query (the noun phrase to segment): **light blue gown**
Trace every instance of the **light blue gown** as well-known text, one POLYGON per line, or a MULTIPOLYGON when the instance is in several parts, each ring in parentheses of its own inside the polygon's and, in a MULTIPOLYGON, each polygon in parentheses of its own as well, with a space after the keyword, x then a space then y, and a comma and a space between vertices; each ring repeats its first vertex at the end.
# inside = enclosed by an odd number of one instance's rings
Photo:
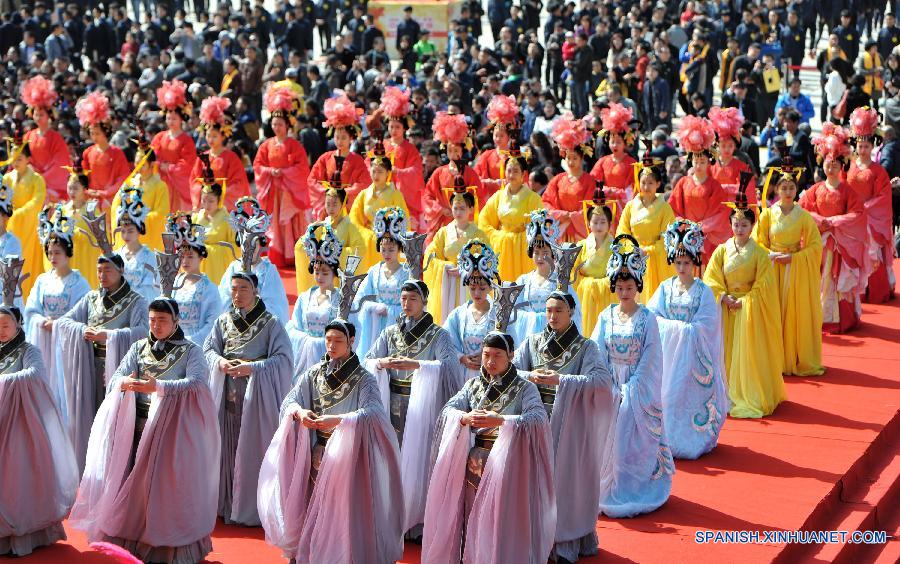
POLYGON ((155 273, 157 265, 155 252, 143 244, 141 248, 132 258, 127 258, 127 248, 123 246, 115 252, 121 256, 125 264, 124 277, 134 291, 138 293, 149 303, 159 296, 160 292, 155 273), (153 270, 148 270, 144 265, 149 265, 153 270))
MULTIPOLYGON (((283 326, 289 321, 289 305, 285 288, 277 268, 265 257, 252 269, 259 281, 259 296, 263 301, 267 310, 278 318, 283 326)), ((232 303, 231 298, 231 277, 234 272, 240 271, 241 267, 240 261, 233 261, 227 268, 219 284, 219 294, 222 307, 221 314, 230 311, 232 303)))
MULTIPOLYGON (((514 320, 509 326, 508 330, 517 346, 531 335, 542 331, 546 326, 546 301, 548 296, 557 289, 557 271, 552 272, 549 278, 543 282, 537 282, 534 277, 536 270, 517 277, 516 284, 526 285, 517 300, 517 305, 525 303, 525 308, 516 309, 512 316, 514 320)), ((572 288, 569 292, 574 298, 576 306, 573 318, 579 330, 581 330, 581 317, 580 303, 572 288)))
POLYGON ((371 267, 368 271, 368 275, 361 286, 356 296, 356 309, 361 302, 362 298, 368 295, 375 296, 375 300, 363 302, 359 312, 351 316, 351 320, 355 325, 357 333, 355 350, 360 357, 365 356, 384 329, 397 322, 397 318, 402 312, 400 305, 400 288, 410 277, 409 268, 404 264, 389 278, 385 275, 382 261, 371 267), (387 315, 382 316, 377 314, 374 307, 375 303, 386 305, 388 310, 387 315))
MULTIPOLYGON (((459 356, 466 355, 480 354, 484 338, 495 326, 496 316, 493 310, 488 311, 480 320, 475 321, 470 308, 471 300, 469 302, 453 309, 442 326, 449 334, 454 347, 459 351, 459 356)), ((467 380, 478 375, 476 370, 466 369, 465 379, 467 380)))
POLYGON ((31 291, 23 312, 23 317, 26 340, 40 350, 47 369, 48 384, 65 421, 67 421, 67 405, 64 379, 62 372, 61 350, 55 324, 51 331, 44 330, 42 326, 46 319, 57 320, 71 310, 80 299, 90 291, 89 283, 76 269, 63 278, 59 278, 54 272, 46 272, 39 275, 31 291))
POLYGON ((311 367, 321 361, 325 351, 324 333, 326 325, 332 320, 338 317, 340 309, 340 292, 337 288, 332 290, 330 300, 321 304, 317 303, 317 294, 318 286, 313 286, 299 296, 295 304, 291 319, 285 327, 291 342, 291 347, 294 352, 294 370, 293 385, 311 367))
POLYGON ((22 250, 21 243, 17 237, 12 233, 7 231, 7 232, 0 236, 0 257, 13 256, 22 256, 22 250))
POLYGON ((187 339, 201 347, 209 334, 215 321, 222 311, 222 306, 217 288, 206 274, 200 274, 201 278, 192 286, 178 288, 183 284, 186 274, 180 273, 176 278, 175 285, 176 289, 173 297, 178 304, 179 310, 180 325, 187 339))
POLYGON ((666 443, 661 399, 662 353, 657 322, 654 314, 642 305, 626 323, 618 318, 618 304, 612 304, 602 312, 591 338, 598 344, 602 361, 613 378, 613 386, 619 390, 620 398, 605 456, 605 466, 602 477, 599 511, 612 518, 631 517, 652 511, 663 505, 670 495, 674 464, 670 450, 666 443))
POLYGON ((675 458, 695 459, 716 447, 718 436, 730 407, 724 376, 721 317, 720 308, 710 288, 699 279, 695 279, 690 289, 683 294, 676 294, 673 285, 677 276, 663 281, 647 305, 648 309, 656 314, 663 353, 663 369, 661 394, 667 442, 675 458))

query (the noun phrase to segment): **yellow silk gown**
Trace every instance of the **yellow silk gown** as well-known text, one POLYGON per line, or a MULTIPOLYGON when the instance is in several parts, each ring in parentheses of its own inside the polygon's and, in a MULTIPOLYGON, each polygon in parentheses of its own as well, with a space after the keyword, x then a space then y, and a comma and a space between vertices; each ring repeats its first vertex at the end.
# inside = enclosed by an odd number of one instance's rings
POLYGON ((240 251, 235 242, 235 233, 228 221, 229 214, 224 208, 220 207, 210 217, 204 209, 193 214, 192 221, 206 228, 206 234, 205 245, 209 254, 201 263, 201 271, 209 277, 213 284, 218 285, 228 266, 234 259, 233 252, 240 256, 240 251), (226 242, 234 246, 234 251, 217 243, 226 242))
MULTIPOLYGON (((97 262, 101 254, 101 250, 92 245, 93 238, 83 231, 88 231, 88 227, 81 214, 85 211, 86 205, 76 209, 72 200, 63 204, 63 215, 76 219, 76 225, 73 237, 73 256, 70 260, 70 267, 74 270, 78 270, 87 281, 92 290, 99 287, 99 282, 97 274, 97 262)), ((44 256, 44 270, 49 271, 53 268, 44 256)))
POLYGON ((721 304, 724 341, 724 356, 729 395, 732 402, 730 416, 741 418, 758 418, 771 414, 786 395, 782 375, 783 355, 780 307, 775 286, 775 272, 766 250, 752 239, 739 251, 733 238, 715 248, 703 277, 704 282, 709 285, 718 301, 727 293, 738 299, 743 307, 733 311, 721 304))
POLYGON ((484 232, 474 223, 469 223, 464 232, 459 233, 454 221, 440 228, 434 238, 425 251, 424 263, 428 265, 422 276, 429 289, 428 312, 432 314, 435 323, 442 325, 446 318, 454 308, 466 302, 466 291, 461 282, 461 277, 447 274, 447 268, 456 267, 459 253, 466 244, 473 239, 488 240, 484 232))
POLYGON ((754 239, 768 252, 791 252, 791 262, 787 264, 773 263, 778 294, 780 299, 783 334, 784 360, 783 373, 801 376, 820 375, 824 373, 821 358, 823 312, 820 298, 822 243, 821 237, 814 219, 806 210, 796 204, 786 216, 779 205, 764 209, 754 230, 754 239))
MULTIPOLYGON (((346 267, 346 257, 352 254, 359 256, 363 260, 357 268, 355 274, 357 275, 365 273, 372 264, 366 264, 366 242, 359 228, 350 221, 347 216, 341 215, 340 220, 336 225, 332 223, 331 218, 326 218, 325 222, 331 224, 336 236, 343 245, 340 262, 341 268, 346 267)), ((315 280, 308 270, 309 258, 304 249, 302 238, 296 242, 294 247, 297 290, 299 295, 315 285, 315 280)), ((339 280, 335 279, 335 285, 339 287, 339 280)))
POLYGON ((31 274, 22 284, 23 301, 27 300, 28 295, 37 278, 44 270, 44 255, 42 247, 37 235, 38 221, 38 215, 42 211, 46 198, 46 187, 44 179, 28 165, 25 173, 20 177, 14 169, 4 175, 3 182, 8 186, 13 188, 12 202, 13 208, 13 214, 7 224, 7 230, 15 235, 19 239, 22 249, 22 258, 25 262, 22 272, 31 274))
POLYGON ((582 322, 582 334, 591 336, 600 314, 612 303, 618 303, 615 293, 611 290, 606 270, 607 265, 611 252, 610 247, 613 237, 608 234, 598 246, 594 237, 591 233, 587 238, 581 241, 582 249, 576 261, 578 272, 574 285, 581 306, 582 322))
POLYGON ((368 268, 381 260, 376 247, 376 239, 372 228, 374 217, 378 210, 387 207, 397 207, 403 210, 409 221, 409 210, 403 194, 399 191, 393 183, 389 183, 380 193, 376 194, 373 184, 362 190, 353 202, 348 215, 352 223, 357 226, 365 242, 365 254, 360 256, 363 261, 357 273, 367 272, 368 268))
POLYGON ((675 215, 671 207, 661 196, 657 196, 655 200, 647 207, 642 203, 640 196, 636 196, 625 205, 618 226, 617 235, 623 234, 630 234, 637 239, 642 249, 647 255, 647 269, 643 281, 643 289, 640 295, 639 301, 644 304, 648 303, 658 287, 663 281, 675 275, 674 267, 667 263, 663 234, 675 220, 675 215))
MULTIPOLYGON (((143 190, 142 201, 149 211, 146 221, 146 233, 139 237, 140 242, 155 251, 163 251, 161 236, 165 229, 165 220, 170 211, 169 196, 169 190, 166 184, 158 175, 154 173, 140 184, 143 190)), ((121 200, 120 192, 117 192, 110 206, 109 215, 113 232, 117 227, 117 215, 121 200)), ((121 234, 116 232, 114 236, 114 248, 119 248, 124 245, 121 234)))
POLYGON ((521 275, 531 271, 534 267, 532 260, 528 257, 525 229, 531 212, 544 208, 541 197, 524 184, 515 195, 511 195, 506 185, 490 197, 479 212, 478 227, 485 233, 492 248, 499 256, 499 275, 503 281, 514 281, 521 275))

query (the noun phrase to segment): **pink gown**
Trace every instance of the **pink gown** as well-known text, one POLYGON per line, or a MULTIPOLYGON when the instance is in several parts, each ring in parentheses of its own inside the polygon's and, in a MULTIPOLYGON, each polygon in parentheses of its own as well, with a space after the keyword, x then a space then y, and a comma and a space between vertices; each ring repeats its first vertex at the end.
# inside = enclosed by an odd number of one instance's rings
POLYGON ((169 188, 170 200, 170 209, 174 211, 179 210, 186 211, 191 209, 191 184, 194 180, 191 173, 197 158, 196 148, 192 137, 184 132, 173 138, 167 130, 156 134, 151 143, 155 153, 157 161, 160 165, 160 176, 169 188), (168 165, 165 169, 162 165, 168 165))
POLYGON ((700 223, 705 237, 703 252, 703 264, 705 265, 715 248, 730 238, 732 234, 729 220, 730 210, 724 203, 730 201, 721 184, 710 175, 703 184, 697 185, 692 176, 684 176, 676 184, 669 198, 669 203, 677 217, 700 223))
POLYGON ((64 167, 72 167, 72 161, 69 149, 61 135, 54 129, 49 129, 44 135, 36 128, 25 133, 25 137, 31 152, 31 164, 34 170, 44 178, 48 197, 50 202, 66 201, 68 197, 66 191, 69 173, 64 167))
MULTIPOLYGON (((334 157, 337 151, 327 151, 319 157, 313 166, 307 178, 309 197, 314 219, 324 218, 325 189, 319 182, 330 181, 332 176, 336 169, 336 163, 334 157)), ((350 186, 345 188, 347 195, 345 207, 349 210, 357 195, 371 184, 371 177, 364 158, 358 154, 350 152, 346 157, 341 172, 341 182, 350 186)))
MULTIPOLYGON (((211 156, 211 165, 216 178, 226 178, 224 189, 225 191, 223 204, 226 210, 233 210, 237 199, 250 195, 250 188, 243 163, 236 153, 226 148, 216 157, 211 156)), ((203 182, 196 180, 202 176, 202 161, 196 159, 190 175, 191 189, 191 209, 199 209, 200 197, 203 182)))
POLYGON ((894 285, 892 265, 893 257, 892 192, 889 175, 881 165, 873 162, 863 170, 853 161, 846 176, 846 180, 864 206, 869 238, 867 253, 869 274, 865 298, 868 303, 883 303, 890 300, 894 293, 894 285))
POLYGON ((121 149, 111 145, 104 151, 100 150, 96 145, 92 145, 83 151, 82 160, 84 168, 90 171, 89 178, 89 189, 100 191, 107 207, 111 202, 123 182, 131 172, 132 168, 121 149))

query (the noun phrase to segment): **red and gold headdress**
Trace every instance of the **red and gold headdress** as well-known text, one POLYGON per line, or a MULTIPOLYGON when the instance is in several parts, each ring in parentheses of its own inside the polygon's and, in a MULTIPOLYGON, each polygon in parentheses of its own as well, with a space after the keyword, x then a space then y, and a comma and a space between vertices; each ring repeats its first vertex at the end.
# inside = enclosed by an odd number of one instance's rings
POLYGON ((769 168, 763 188, 762 195, 760 202, 760 207, 767 207, 768 200, 767 199, 772 177, 775 173, 779 173, 775 184, 776 186, 784 179, 790 180, 797 184, 805 168, 794 165, 788 151, 786 147, 782 151, 781 166, 774 166, 769 168))
POLYGON ((54 105, 58 98, 53 82, 40 75, 38 75, 24 82, 21 89, 21 98, 27 107, 27 111, 28 115, 32 115, 35 108, 41 108, 52 113, 54 109, 54 105))
POLYGON ((602 109, 600 113, 601 125, 600 136, 608 140, 612 134, 619 134, 628 145, 633 145, 635 140, 634 133, 635 129, 639 129, 634 119, 633 112, 629 107, 616 103, 610 103, 607 107, 602 109))
POLYGON ((300 108, 300 104, 299 99, 295 90, 287 86, 278 86, 273 83, 267 89, 264 98, 264 104, 272 119, 279 117, 285 119, 288 123, 290 128, 296 127, 297 123, 297 114, 300 108))
POLYGON ((211 165, 209 151, 198 153, 198 157, 202 164, 201 170, 202 176, 194 180, 201 183, 201 192, 215 195, 221 201, 225 194, 227 178, 216 178, 211 165))
POLYGON ((745 120, 739 109, 734 107, 729 108, 714 107, 709 110, 709 120, 717 137, 718 142, 721 143, 721 140, 726 137, 731 137, 739 144, 741 137, 741 129, 745 120))
MULTIPOLYGON (((466 186, 466 182, 462 174, 455 175, 453 186, 444 187, 443 191, 451 205, 459 199, 465 201, 465 194, 470 194, 474 204, 474 213, 473 220, 477 221, 479 210, 479 202, 477 194, 477 188, 474 186, 466 186)), ((460 166, 458 170, 463 170, 460 166)))
POLYGON ((739 175, 739 181, 737 193, 736 193, 734 202, 724 202, 722 203, 734 210, 743 212, 749 209, 756 209, 760 206, 757 204, 750 204, 747 195, 747 191, 750 185, 754 175, 748 171, 741 171, 739 175))
POLYGON ((682 121, 678 133, 678 139, 680 144, 684 151, 690 154, 706 154, 712 156, 712 148, 716 139, 716 133, 710 121, 706 119, 694 116, 686 116, 682 121))
POLYGON ((491 127, 504 126, 509 130, 516 129, 519 113, 519 108, 513 96, 495 95, 490 101, 487 108, 487 117, 490 123, 491 127))
MULTIPOLYGON (((604 190, 604 183, 598 181, 591 200, 582 200, 582 208, 583 218, 585 226, 589 226, 589 210, 591 215, 598 213, 603 213, 604 209, 609 210, 612 218, 616 218, 617 207, 617 203, 615 199, 607 201, 604 190)), ((612 219, 610 222, 610 228, 612 231, 612 219)))
POLYGON ((232 135, 234 122, 233 118, 230 114, 231 103, 230 99, 218 96, 212 96, 202 101, 199 116, 201 127, 205 130, 215 127, 227 138, 232 135))
POLYGON ((170 112, 175 112, 186 121, 190 118, 193 109, 192 104, 187 98, 187 85, 181 81, 176 79, 172 81, 163 81, 162 85, 156 90, 157 102, 163 114, 170 112))
POLYGON ((519 137, 519 130, 515 129, 508 130, 510 137, 508 150, 502 150, 498 149, 498 152, 501 157, 499 168, 500 178, 506 180, 506 169, 507 163, 511 160, 516 160, 520 165, 524 173, 531 158, 530 151, 521 149, 518 141, 519 137))
POLYGON ((555 141, 563 157, 569 151, 575 151, 584 156, 593 156, 593 148, 590 143, 592 137, 583 120, 573 118, 571 113, 567 112, 553 126, 550 137, 555 141))
POLYGON ((471 138, 469 125, 464 115, 460 114, 451 114, 447 112, 438 112, 435 117, 433 124, 434 138, 441 143, 443 149, 449 144, 454 144, 461 145, 470 151, 473 146, 472 138, 471 138))
POLYGON ((7 140, 7 152, 8 158, 0 163, 0 167, 11 165, 22 153, 28 143, 24 136, 24 132, 20 123, 16 122, 13 125, 12 135, 7 140))
POLYGON ((826 158, 830 157, 846 164, 851 155, 851 148, 849 142, 849 132, 839 125, 834 124, 830 122, 825 122, 819 135, 813 136, 812 143, 814 145, 817 155, 817 161, 821 164, 826 158))
POLYGON ((652 141, 648 139, 642 139, 645 149, 643 156, 640 161, 633 163, 634 173, 634 184, 636 192, 640 184, 640 178, 645 170, 655 171, 659 173, 662 178, 664 170, 661 170, 664 165, 664 160, 652 157, 652 141))
POLYGON ((360 132, 359 122, 360 116, 364 113, 362 109, 357 107, 344 93, 336 97, 325 100, 323 111, 326 118, 324 125, 328 127, 328 135, 331 136, 336 129, 345 128, 353 136, 358 136, 360 132))

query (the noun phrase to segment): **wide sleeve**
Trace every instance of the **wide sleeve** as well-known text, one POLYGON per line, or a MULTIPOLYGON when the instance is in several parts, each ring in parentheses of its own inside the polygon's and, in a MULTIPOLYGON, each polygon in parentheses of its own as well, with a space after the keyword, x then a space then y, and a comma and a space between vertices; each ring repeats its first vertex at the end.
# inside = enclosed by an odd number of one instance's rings
POLYGON ((728 294, 727 284, 724 274, 724 262, 726 251, 725 247, 720 245, 713 253, 703 275, 703 280, 710 288, 718 301, 722 296, 728 294))
POLYGON ((142 377, 139 373, 138 359, 140 354, 140 348, 139 343, 133 343, 118 365, 114 373, 107 383, 106 392, 109 393, 113 391, 117 391, 120 383, 125 378, 131 378, 133 373, 138 378, 142 377))
POLYGON ((44 277, 39 276, 36 281, 26 301, 23 312, 23 316, 26 327, 38 324, 42 324, 46 318, 43 314, 43 305, 42 301, 44 277))
POLYGON ((631 217, 634 204, 633 206, 634 199, 625 205, 620 218, 617 228, 616 235, 626 234, 630 235, 634 235, 631 225, 631 217))
POLYGON ((485 233, 488 238, 492 240, 496 231, 501 227, 498 210, 500 197, 501 192, 496 192, 489 198, 482 209, 480 210, 477 225, 485 233))
POLYGON ((283 373, 292 374, 292 361, 293 355, 291 350, 290 341, 282 325, 275 320, 269 322, 270 330, 267 358, 251 362, 251 376, 278 377, 283 373))
POLYGON ((105 199, 110 200, 115 194, 124 181, 131 172, 131 167, 121 149, 116 148, 110 152, 112 159, 112 167, 110 173, 110 183, 106 188, 105 195, 105 199))
POLYGON ((754 226, 752 234, 753 239, 763 248, 768 252, 771 252, 771 243, 769 235, 771 219, 771 208, 764 208, 760 214, 758 220, 754 226))
POLYGON ((365 216, 365 206, 366 202, 370 197, 371 192, 367 189, 362 191, 353 202, 348 212, 348 218, 354 225, 365 228, 369 228, 371 221, 365 216))
POLYGON ((188 355, 187 361, 186 374, 184 378, 173 380, 157 380, 156 387, 156 392, 159 397, 182 393, 198 385, 205 384, 208 380, 208 368, 201 350, 198 346, 192 345, 186 354, 188 355))
POLYGON ((427 183, 423 196, 423 215, 428 230, 435 231, 441 226, 444 215, 444 210, 449 210, 449 206, 443 194, 441 184, 442 167, 433 172, 427 183))

